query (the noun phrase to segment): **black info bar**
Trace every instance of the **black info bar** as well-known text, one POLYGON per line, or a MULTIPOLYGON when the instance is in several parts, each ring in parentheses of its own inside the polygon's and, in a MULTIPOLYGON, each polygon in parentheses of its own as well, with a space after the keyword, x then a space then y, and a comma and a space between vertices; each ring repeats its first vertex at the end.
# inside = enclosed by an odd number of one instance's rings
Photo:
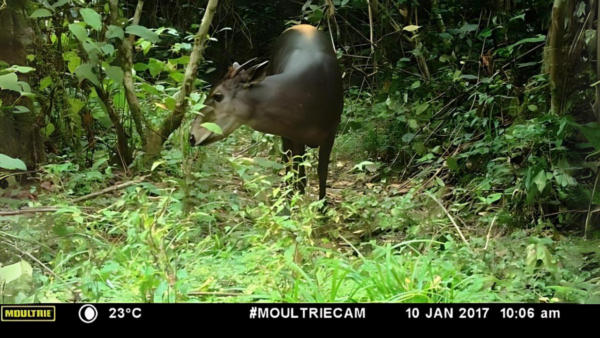
POLYGON ((514 304, 510 303, 436 304, 325 303, 313 304, 302 303, 286 304, 246 303, 229 304, 217 303, 139 304, 135 303, 92 303, 88 304, 47 304, 1 305, 0 325, 38 324, 43 325, 68 324, 94 325, 171 324, 175 323, 234 324, 288 323, 299 321, 306 323, 354 323, 363 324, 386 323, 421 324, 425 322, 464 323, 530 323, 575 324, 587 320, 595 320, 600 314, 600 305, 560 304, 514 304))

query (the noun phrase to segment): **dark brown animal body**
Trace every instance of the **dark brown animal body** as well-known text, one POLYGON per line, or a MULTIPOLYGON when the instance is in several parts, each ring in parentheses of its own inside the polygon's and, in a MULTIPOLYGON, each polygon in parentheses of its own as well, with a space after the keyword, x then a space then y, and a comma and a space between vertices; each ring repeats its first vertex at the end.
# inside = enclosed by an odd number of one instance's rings
MULTIPOLYGON (((248 68, 248 63, 241 66, 235 63, 223 80, 211 90, 202 111, 205 116, 199 116, 193 123, 190 133, 190 141, 193 146, 204 146, 223 139, 241 126, 246 125, 258 131, 282 137, 285 159, 289 161, 290 157, 304 156, 306 146, 313 148, 319 147, 319 199, 325 198, 328 167, 336 133, 340 121, 344 103, 342 77, 331 42, 324 33, 309 25, 299 25, 286 30, 277 40, 269 62, 264 62, 248 68), (221 127, 223 134, 215 134, 200 125, 206 122, 215 123, 221 127)), ((297 186, 304 194, 306 183, 306 178, 303 166, 299 167, 299 161, 294 159, 294 168, 299 171, 300 181, 297 186)))

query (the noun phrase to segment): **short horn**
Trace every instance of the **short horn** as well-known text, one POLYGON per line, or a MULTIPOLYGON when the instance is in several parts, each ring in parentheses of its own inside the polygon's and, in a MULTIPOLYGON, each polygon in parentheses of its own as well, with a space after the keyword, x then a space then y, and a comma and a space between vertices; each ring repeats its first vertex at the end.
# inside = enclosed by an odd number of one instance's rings
POLYGON ((232 78, 236 77, 239 73, 240 72, 246 68, 247 68, 248 65, 257 59, 256 57, 249 60, 240 66, 232 73, 231 78, 232 78))

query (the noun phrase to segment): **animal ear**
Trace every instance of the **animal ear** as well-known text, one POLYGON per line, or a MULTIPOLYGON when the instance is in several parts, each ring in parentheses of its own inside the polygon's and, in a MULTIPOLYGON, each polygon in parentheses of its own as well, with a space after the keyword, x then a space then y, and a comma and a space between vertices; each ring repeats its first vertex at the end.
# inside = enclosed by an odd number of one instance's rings
POLYGON ((262 63, 254 66, 246 70, 244 70, 242 78, 244 84, 244 88, 248 88, 253 85, 259 83, 265 79, 267 75, 267 70, 268 60, 262 63))

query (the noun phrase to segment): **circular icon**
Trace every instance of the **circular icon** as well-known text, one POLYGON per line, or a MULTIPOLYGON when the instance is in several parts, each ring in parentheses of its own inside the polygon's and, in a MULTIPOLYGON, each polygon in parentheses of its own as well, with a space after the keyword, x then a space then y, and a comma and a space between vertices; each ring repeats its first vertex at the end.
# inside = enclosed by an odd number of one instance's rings
POLYGON ((97 318, 98 316, 98 312, 96 308, 92 305, 91 304, 87 304, 87 305, 82 306, 79 311, 79 316, 81 320, 85 323, 90 323, 94 322, 97 318))

